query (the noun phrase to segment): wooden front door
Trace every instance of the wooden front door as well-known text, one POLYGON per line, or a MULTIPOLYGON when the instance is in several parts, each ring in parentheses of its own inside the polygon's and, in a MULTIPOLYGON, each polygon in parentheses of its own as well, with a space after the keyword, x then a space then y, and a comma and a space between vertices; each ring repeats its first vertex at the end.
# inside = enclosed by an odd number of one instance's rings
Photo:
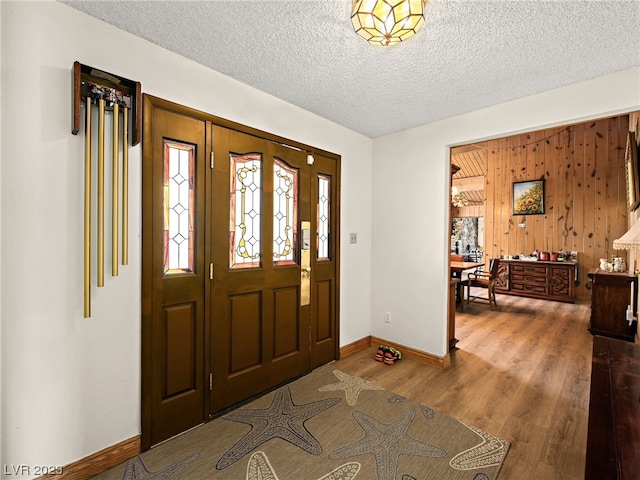
POLYGON ((338 358, 339 224, 339 157, 317 151, 311 160, 303 149, 283 146, 279 138, 145 95, 145 133, 143 147, 143 212, 142 445, 143 449, 194 426, 229 407, 338 358))
POLYGON ((310 274, 301 270, 301 238, 304 234, 300 226, 311 217, 309 169, 305 154, 260 138, 213 125, 214 163, 211 234, 212 241, 213 281, 211 285, 211 369, 212 375, 211 412, 216 412, 310 370, 309 302, 302 298, 302 278, 310 274))

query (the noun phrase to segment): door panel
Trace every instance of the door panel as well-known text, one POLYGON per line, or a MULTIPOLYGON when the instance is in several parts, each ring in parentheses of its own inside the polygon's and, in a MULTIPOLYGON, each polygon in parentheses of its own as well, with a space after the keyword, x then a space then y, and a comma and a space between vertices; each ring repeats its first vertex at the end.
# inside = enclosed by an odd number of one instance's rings
POLYGON ((339 160, 317 154, 311 170, 311 193, 315 208, 311 230, 316 233, 311 236, 312 266, 313 294, 310 316, 311 329, 310 350, 310 362, 312 370, 339 357, 339 334, 338 330, 339 306, 338 302, 339 276, 339 160))
POLYGON ((310 215, 309 175, 305 155, 301 152, 278 146, 266 140, 213 125, 212 139, 215 156, 213 192, 212 257, 216 272, 211 287, 211 344, 215 345, 210 367, 213 374, 213 390, 210 398, 212 414, 301 374, 309 370, 309 307, 300 306, 299 219, 310 215), (260 217, 259 225, 252 219, 260 217))
POLYGON ((142 356, 143 400, 143 449, 154 444, 201 423, 204 413, 204 331, 205 321, 204 298, 205 265, 204 250, 204 208, 205 122, 145 104, 145 117, 151 119, 145 132, 143 155, 145 178, 143 185, 143 304, 142 326, 143 332, 142 356))
MULTIPOLYGON (((229 297, 230 305, 229 323, 230 327, 230 342, 231 350, 229 370, 230 376, 238 375, 250 369, 259 367, 262 359, 261 344, 262 334, 261 327, 263 323, 261 293, 253 292, 229 297)), ((212 362, 217 363, 220 359, 215 357, 212 362)))
POLYGON ((163 369, 165 373, 163 401, 171 400, 175 396, 197 389, 196 348, 193 347, 197 344, 197 305, 193 302, 188 304, 168 306, 164 308, 163 349, 165 356, 163 369))
POLYGON ((333 337, 332 321, 333 317, 332 312, 333 312, 332 297, 332 281, 326 281, 316 282, 316 307, 316 319, 317 317, 315 332, 316 343, 331 341, 333 337))
POLYGON ((274 290, 274 352, 273 357, 275 362, 281 357, 300 351, 300 325, 302 321, 300 318, 300 309, 298 305, 299 292, 299 288, 294 287, 291 287, 274 290))

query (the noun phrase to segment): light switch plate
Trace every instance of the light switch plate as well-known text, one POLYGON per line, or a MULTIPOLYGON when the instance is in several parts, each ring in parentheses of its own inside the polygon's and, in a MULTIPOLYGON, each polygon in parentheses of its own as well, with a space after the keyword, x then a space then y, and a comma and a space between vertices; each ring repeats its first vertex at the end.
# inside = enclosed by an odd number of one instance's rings
POLYGON ((357 233, 350 233, 350 243, 352 244, 356 244, 357 242, 357 233))

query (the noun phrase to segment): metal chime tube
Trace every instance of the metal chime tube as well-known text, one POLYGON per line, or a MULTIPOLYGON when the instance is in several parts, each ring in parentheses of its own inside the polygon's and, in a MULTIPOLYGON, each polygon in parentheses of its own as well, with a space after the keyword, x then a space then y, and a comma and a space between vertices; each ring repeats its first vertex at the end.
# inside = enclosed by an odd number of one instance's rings
POLYGON ((113 139, 112 143, 113 147, 112 158, 112 242, 112 276, 118 276, 118 246, 119 238, 118 234, 119 222, 119 191, 118 187, 119 183, 119 158, 118 154, 120 142, 119 141, 119 107, 118 103, 114 102, 113 107, 113 139))
POLYGON ((128 265, 128 167, 128 108, 123 106, 123 140, 122 138, 123 162, 122 197, 122 265, 128 265))
POLYGON ((98 104, 99 109, 98 148, 98 168, 97 191, 98 222, 97 223, 97 286, 100 287, 104 286, 104 149, 105 119, 105 99, 99 99, 98 104))
POLYGON ((84 202, 84 318, 90 317, 91 311, 90 301, 91 263, 91 217, 92 201, 91 197, 92 191, 91 185, 92 179, 92 163, 91 134, 92 101, 90 97, 86 97, 86 103, 85 148, 84 157, 85 155, 84 202))

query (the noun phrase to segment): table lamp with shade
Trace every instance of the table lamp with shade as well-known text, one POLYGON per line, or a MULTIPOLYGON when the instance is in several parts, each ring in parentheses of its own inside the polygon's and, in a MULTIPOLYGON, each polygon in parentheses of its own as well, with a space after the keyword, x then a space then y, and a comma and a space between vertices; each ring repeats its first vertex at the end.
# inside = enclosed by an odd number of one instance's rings
MULTIPOLYGON (((623 235, 619 238, 613 241, 613 250, 627 250, 631 252, 640 249, 640 221, 636 221, 628 231, 623 235)), ((633 272, 639 273, 635 267, 633 272)))

